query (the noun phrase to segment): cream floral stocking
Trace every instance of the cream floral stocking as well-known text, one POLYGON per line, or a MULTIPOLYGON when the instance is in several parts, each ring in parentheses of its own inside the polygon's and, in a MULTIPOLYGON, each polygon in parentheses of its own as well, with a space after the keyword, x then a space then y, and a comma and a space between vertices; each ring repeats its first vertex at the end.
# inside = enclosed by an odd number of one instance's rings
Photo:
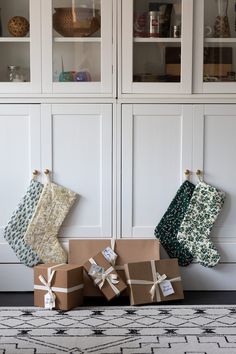
POLYGON ((36 209, 25 235, 25 242, 32 247, 32 248, 38 255, 44 263, 65 263, 67 260, 67 255, 61 246, 58 240, 57 235, 62 224, 71 207, 75 201, 76 197, 76 193, 49 181, 44 187, 43 191, 36 209))
POLYGON ((224 193, 209 185, 202 181, 195 187, 191 200, 184 218, 177 235, 177 238, 180 243, 184 245, 198 262, 205 267, 213 267, 219 262, 220 256, 218 252, 209 237, 212 228, 223 205, 225 197, 224 193))

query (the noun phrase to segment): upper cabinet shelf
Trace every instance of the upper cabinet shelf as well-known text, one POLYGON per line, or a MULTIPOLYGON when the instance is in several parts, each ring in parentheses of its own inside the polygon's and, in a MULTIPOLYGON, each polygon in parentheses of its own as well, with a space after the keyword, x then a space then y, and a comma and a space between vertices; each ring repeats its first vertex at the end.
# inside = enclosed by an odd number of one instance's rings
POLYGON ((58 42, 62 43, 71 42, 90 43, 97 42, 97 43, 101 42, 101 38, 99 37, 54 37, 54 42, 58 42))
POLYGON ((181 38, 139 38, 135 37, 134 40, 135 43, 179 43, 181 42, 181 38))

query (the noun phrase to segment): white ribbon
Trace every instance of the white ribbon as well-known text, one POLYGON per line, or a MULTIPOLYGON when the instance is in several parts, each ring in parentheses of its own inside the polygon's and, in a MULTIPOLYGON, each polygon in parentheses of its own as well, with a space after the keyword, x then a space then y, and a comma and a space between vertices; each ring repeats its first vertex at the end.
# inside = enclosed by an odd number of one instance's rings
MULTIPOLYGON (((98 272, 93 275, 91 275, 94 279, 95 277, 94 283, 99 286, 100 291, 101 290, 105 283, 107 281, 110 286, 115 293, 117 295, 121 294, 120 293, 119 289, 113 284, 119 284, 119 280, 117 280, 117 274, 110 274, 113 270, 114 272, 114 269, 111 265, 111 267, 101 273, 98 272)), ((90 257, 89 262, 92 264, 97 265, 97 264, 92 257, 91 259, 90 257)))
MULTIPOLYGON (((153 279, 153 281, 143 280, 129 279, 127 280, 127 284, 134 285, 152 285, 152 286, 149 292, 151 296, 152 301, 154 301, 155 293, 156 295, 156 301, 159 302, 161 301, 161 297, 160 293, 159 284, 163 282, 163 281, 167 279, 167 277, 165 274, 161 275, 156 271, 155 262, 154 260, 151 260, 151 267, 153 279)), ((168 279, 171 283, 179 281, 181 281, 181 277, 175 277, 177 278, 168 279)))
POLYGON ((55 269, 51 274, 47 282, 45 279, 42 275, 39 275, 39 279, 41 283, 45 286, 45 290, 47 290, 47 291, 50 296, 51 301, 50 302, 50 310, 52 310, 54 304, 56 299, 56 295, 53 292, 51 288, 51 283, 55 273, 55 269))

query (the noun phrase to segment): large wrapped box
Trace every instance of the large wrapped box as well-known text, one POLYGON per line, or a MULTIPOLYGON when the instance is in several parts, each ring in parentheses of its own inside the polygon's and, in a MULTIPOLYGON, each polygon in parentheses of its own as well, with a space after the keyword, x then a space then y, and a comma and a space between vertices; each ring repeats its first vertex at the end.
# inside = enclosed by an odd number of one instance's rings
MULTIPOLYGON (((153 259, 157 260, 160 259, 160 247, 159 240, 155 239, 119 239, 115 241, 115 245, 114 250, 118 255, 115 268, 119 276, 125 281, 126 279, 124 268, 124 264, 128 263, 146 261, 153 259)), ((107 239, 97 240, 99 239, 92 239, 88 240, 69 240, 69 263, 83 265, 89 258, 93 256, 99 252, 103 251, 106 247, 111 246, 111 240, 107 239)), ((94 287, 93 283, 89 277, 84 273, 84 296, 102 296, 100 291, 94 287)), ((128 292, 124 291, 121 295, 128 296, 128 292)))
POLYGON ((129 285, 130 299, 131 305, 136 305, 162 302, 167 301, 183 299, 184 297, 180 273, 177 259, 166 259, 158 261, 154 260, 146 262, 142 262, 125 264, 125 270, 127 278, 127 284, 129 285))
POLYGON ((47 301, 47 294, 52 295, 55 299, 55 305, 50 307, 53 308, 64 310, 68 310, 80 306, 83 302, 83 267, 78 265, 64 264, 57 265, 53 264, 42 264, 34 267, 34 305, 38 307, 44 307, 49 308, 47 301))
POLYGON ((99 252, 98 254, 90 258, 84 265, 84 267, 92 280, 94 284, 94 286, 98 286, 100 290, 108 301, 120 295, 123 290, 127 289, 127 286, 119 276, 111 264, 107 260, 104 256, 102 252, 99 252))

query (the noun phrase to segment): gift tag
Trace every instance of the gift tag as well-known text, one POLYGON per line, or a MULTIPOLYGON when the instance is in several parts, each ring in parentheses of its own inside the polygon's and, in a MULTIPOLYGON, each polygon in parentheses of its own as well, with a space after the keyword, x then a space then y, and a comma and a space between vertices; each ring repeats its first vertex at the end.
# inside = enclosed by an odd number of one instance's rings
POLYGON ((55 307, 55 301, 54 296, 53 298, 49 292, 45 294, 44 299, 44 305, 45 309, 50 309, 50 310, 55 307))
POLYGON ((102 253, 106 260, 110 263, 115 263, 116 260, 118 256, 110 247, 105 248, 102 252, 102 253))
POLYGON ((164 297, 168 296, 172 294, 174 294, 174 290, 170 281, 169 280, 165 280, 163 281, 159 284, 162 291, 164 297))
POLYGON ((94 264, 91 265, 88 275, 89 274, 91 276, 95 276, 99 274, 103 274, 104 272, 104 268, 98 265, 94 264))

